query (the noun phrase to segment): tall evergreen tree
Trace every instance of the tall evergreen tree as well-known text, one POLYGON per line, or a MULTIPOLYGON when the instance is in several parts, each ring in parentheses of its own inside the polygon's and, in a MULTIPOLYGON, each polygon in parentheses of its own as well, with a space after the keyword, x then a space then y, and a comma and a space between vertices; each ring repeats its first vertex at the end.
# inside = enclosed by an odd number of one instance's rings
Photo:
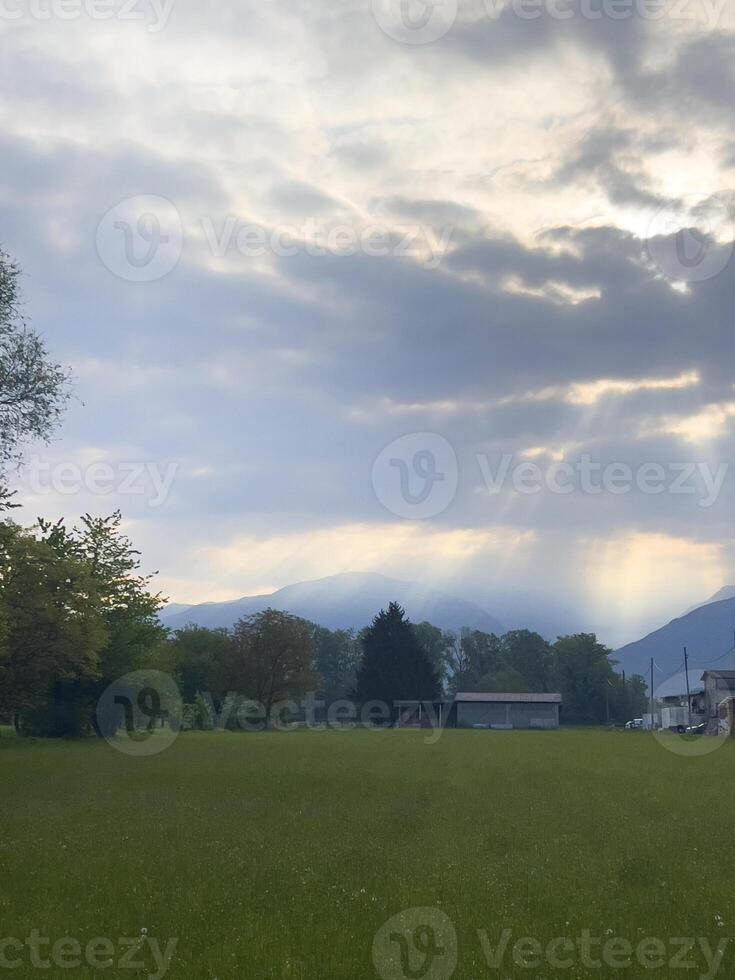
POLYGON ((398 603, 392 602, 387 609, 380 612, 361 636, 363 653, 357 676, 357 697, 363 703, 372 700, 380 700, 392 706, 395 701, 415 699, 430 701, 439 697, 441 688, 439 676, 403 609, 398 603))

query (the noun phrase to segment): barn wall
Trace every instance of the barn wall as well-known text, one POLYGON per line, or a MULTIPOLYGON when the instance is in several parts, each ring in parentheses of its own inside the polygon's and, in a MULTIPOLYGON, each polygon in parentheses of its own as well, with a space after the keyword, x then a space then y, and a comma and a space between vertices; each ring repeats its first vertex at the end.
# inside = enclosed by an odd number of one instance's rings
POLYGON ((510 702, 462 702, 457 704, 457 726, 462 727, 470 727, 477 725, 509 724, 516 728, 547 727, 558 727, 558 704, 510 702))

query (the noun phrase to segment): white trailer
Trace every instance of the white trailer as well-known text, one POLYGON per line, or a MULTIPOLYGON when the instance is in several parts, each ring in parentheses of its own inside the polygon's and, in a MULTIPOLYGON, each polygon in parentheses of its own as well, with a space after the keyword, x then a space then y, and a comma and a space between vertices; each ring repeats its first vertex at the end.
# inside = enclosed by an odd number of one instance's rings
POLYGON ((661 728, 678 731, 685 731, 690 724, 688 708, 677 706, 675 707, 663 707, 661 711, 661 728))

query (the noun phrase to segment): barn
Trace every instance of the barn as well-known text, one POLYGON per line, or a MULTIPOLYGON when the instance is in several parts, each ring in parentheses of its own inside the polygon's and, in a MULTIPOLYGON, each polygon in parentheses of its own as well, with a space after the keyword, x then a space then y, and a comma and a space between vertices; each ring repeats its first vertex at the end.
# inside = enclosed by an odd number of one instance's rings
POLYGON ((477 727, 503 729, 550 729, 559 727, 559 712, 562 695, 554 693, 516 693, 460 692, 455 695, 453 707, 454 722, 458 728, 470 728, 477 727))
POLYGON ((433 727, 502 729, 554 729, 559 727, 559 712, 562 699, 560 694, 550 693, 529 693, 459 692, 451 701, 422 702, 418 700, 404 700, 393 702, 397 712, 396 726, 401 727, 433 727))

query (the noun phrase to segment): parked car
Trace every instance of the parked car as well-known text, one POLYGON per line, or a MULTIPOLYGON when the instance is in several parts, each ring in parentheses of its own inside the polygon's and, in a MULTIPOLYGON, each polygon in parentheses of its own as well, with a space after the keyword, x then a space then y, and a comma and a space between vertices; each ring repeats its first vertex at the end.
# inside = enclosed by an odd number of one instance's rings
POLYGON ((643 718, 637 718, 629 721, 625 723, 625 729, 632 730, 639 729, 643 728, 643 718))
POLYGON ((686 727, 686 734, 697 735, 703 735, 706 730, 706 726, 705 722, 686 727))

